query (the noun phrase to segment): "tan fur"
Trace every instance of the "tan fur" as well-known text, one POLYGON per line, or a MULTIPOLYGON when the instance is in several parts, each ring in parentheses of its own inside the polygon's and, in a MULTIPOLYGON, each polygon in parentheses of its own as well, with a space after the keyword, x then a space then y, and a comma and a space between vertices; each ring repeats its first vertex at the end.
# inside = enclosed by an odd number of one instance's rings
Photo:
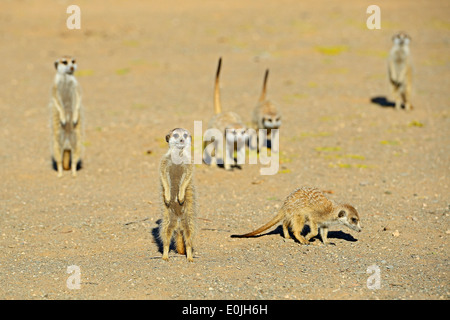
POLYGON ((160 172, 161 194, 163 218, 160 228, 160 234, 163 244, 163 259, 168 261, 168 254, 173 233, 176 232, 176 238, 175 242, 178 253, 182 254, 186 254, 188 261, 193 262, 193 240, 195 232, 195 219, 196 211, 195 190, 192 178, 193 176, 194 167, 190 157, 191 136, 188 131, 184 129, 176 128, 169 132, 165 139, 169 144, 169 148, 166 154, 162 158, 160 164, 160 172))
POLYGON ((285 239, 290 239, 289 228, 292 229, 294 237, 302 244, 308 244, 309 240, 317 235, 319 228, 322 240, 324 244, 328 243, 327 235, 328 233, 328 227, 333 225, 342 224, 356 231, 361 231, 359 215, 355 208, 347 204, 337 204, 327 199, 321 191, 315 188, 307 187, 302 187, 291 193, 285 200, 281 208, 275 217, 270 221, 261 227, 249 233, 241 235, 232 235, 232 237, 251 237, 265 231, 281 221, 283 224, 283 231, 285 239), (310 231, 304 238, 301 233, 305 224, 309 224, 310 231))
POLYGON ((51 100, 50 104, 52 116, 51 127, 52 125, 52 146, 53 158, 56 163, 58 174, 61 178, 63 169, 67 170, 72 169, 72 176, 76 176, 77 165, 81 158, 82 138, 82 118, 81 89, 73 74, 76 68, 76 60, 70 57, 65 56, 55 62, 55 68, 57 69, 51 94, 51 100))
MULTIPOLYGON (((222 60, 220 57, 216 74, 214 94, 214 110, 215 114, 208 123, 208 129, 216 129, 220 131, 224 137, 222 146, 225 147, 228 142, 230 153, 225 154, 225 159, 223 153, 223 149, 217 141, 214 142, 215 146, 215 155, 211 160, 211 164, 217 164, 217 158, 223 159, 225 170, 231 170, 231 165, 234 164, 233 152, 235 148, 231 141, 234 138, 239 140, 245 142, 247 132, 247 128, 243 123, 239 115, 231 111, 227 111, 223 112, 220 101, 219 78, 222 60)), ((244 143, 237 143, 238 152, 242 152, 242 147, 245 147, 244 143)))
MULTIPOLYGON (((267 138, 269 141, 272 134, 272 129, 279 129, 281 125, 281 114, 276 104, 266 98, 267 86, 267 82, 269 71, 270 70, 266 70, 262 91, 258 103, 254 109, 252 115, 252 126, 256 133, 257 133, 259 129, 267 129, 267 138)), ((257 145, 258 144, 258 151, 262 148, 264 141, 259 141, 257 144, 258 136, 254 134, 251 138, 250 145, 251 149, 256 149, 257 145)), ((272 151, 277 152, 278 150, 278 145, 271 144, 272 151)))
POLYGON ((398 33, 393 38, 394 44, 390 52, 388 59, 388 72, 392 90, 395 101, 395 107, 398 111, 403 103, 407 111, 412 109, 411 101, 412 81, 412 64, 409 46, 410 38, 406 33, 398 33))

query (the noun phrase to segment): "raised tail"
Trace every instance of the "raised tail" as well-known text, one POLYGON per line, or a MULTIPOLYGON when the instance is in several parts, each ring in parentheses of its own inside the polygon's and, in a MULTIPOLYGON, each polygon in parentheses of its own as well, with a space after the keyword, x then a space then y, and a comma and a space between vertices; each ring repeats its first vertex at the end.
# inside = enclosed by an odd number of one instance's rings
POLYGON ((232 238, 243 238, 252 237, 256 235, 261 233, 270 228, 282 220, 284 216, 284 214, 283 210, 280 210, 276 216, 270 221, 264 225, 257 229, 249 233, 240 235, 231 235, 232 238))
POLYGON ((218 114, 222 112, 222 110, 220 102, 220 93, 219 82, 219 78, 221 67, 222 58, 219 58, 218 66, 216 74, 215 82, 214 97, 214 110, 215 114, 218 114))
POLYGON ((69 150, 64 150, 63 155, 63 169, 66 170, 70 170, 71 164, 71 151, 69 150))
POLYGON ((266 69, 265 75, 264 78, 262 92, 260 96, 259 101, 260 102, 264 101, 266 98, 267 82, 269 73, 269 69, 266 69))

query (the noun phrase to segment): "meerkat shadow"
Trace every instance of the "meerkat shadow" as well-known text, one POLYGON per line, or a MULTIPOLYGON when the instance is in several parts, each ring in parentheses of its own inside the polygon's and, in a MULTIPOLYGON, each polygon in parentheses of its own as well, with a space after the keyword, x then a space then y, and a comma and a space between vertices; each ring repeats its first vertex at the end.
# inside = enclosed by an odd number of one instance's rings
MULTIPOLYGON (((154 241, 158 247, 158 252, 162 254, 163 252, 163 243, 160 236, 160 226, 162 222, 162 219, 158 219, 156 222, 157 226, 152 229, 151 231, 154 241)), ((176 251, 175 243, 172 237, 171 243, 169 249, 169 251, 174 250, 176 251)))
MULTIPOLYGON (((55 160, 52 156, 51 160, 52 164, 52 169, 55 171, 57 171, 57 165, 55 160)), ((76 170, 78 171, 82 169, 83 167, 83 163, 81 159, 77 162, 77 166, 76 170)), ((72 163, 71 159, 69 163, 70 165, 71 168, 72 163)))
MULTIPOLYGON (((329 230, 327 239, 340 239, 352 242, 354 242, 359 241, 351 235, 342 231, 330 231, 329 230)), ((254 236, 259 237, 261 236, 278 234, 283 237, 284 237, 282 226, 280 225, 275 229, 267 233, 266 233, 254 236)), ((305 225, 301 233, 302 236, 306 236, 310 231, 309 225, 305 225)), ((316 239, 320 239, 321 241, 320 235, 316 235, 318 236, 313 237, 312 240, 316 239)), ((291 238, 293 238, 294 240, 294 238, 290 231, 291 238)))
POLYGON ((157 226, 152 229, 151 231, 154 241, 158 247, 158 252, 163 253, 163 243, 160 237, 160 226, 162 222, 162 219, 158 219, 156 222, 157 226))
POLYGON ((379 96, 371 98, 371 102, 378 105, 382 107, 389 108, 395 108, 395 103, 391 101, 389 101, 386 97, 382 96, 379 96))

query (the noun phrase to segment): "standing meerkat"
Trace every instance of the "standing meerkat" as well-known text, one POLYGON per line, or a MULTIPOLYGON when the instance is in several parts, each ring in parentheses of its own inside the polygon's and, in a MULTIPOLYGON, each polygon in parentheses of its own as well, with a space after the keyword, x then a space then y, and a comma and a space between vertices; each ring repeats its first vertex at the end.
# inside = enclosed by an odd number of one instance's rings
MULTIPOLYGON (((252 124, 253 128, 257 133, 259 129, 267 129, 267 140, 271 139, 271 134, 272 129, 279 129, 281 125, 281 114, 276 104, 266 98, 267 87, 267 83, 269 72, 268 68, 265 73, 262 91, 258 103, 253 111, 252 118, 252 124)), ((250 140, 250 146, 252 149, 256 149, 260 150, 265 142, 261 139, 258 144, 258 134, 253 134, 250 140)), ((271 141, 271 150, 278 153, 279 148, 278 143, 272 143, 274 141, 271 141)), ((273 132, 278 135, 278 130, 273 132)), ((275 139, 275 141, 279 141, 279 139, 275 139)))
POLYGON ((73 75, 77 67, 76 60, 71 57, 65 56, 54 62, 54 65, 57 71, 54 80, 51 93, 51 100, 50 102, 52 117, 51 125, 52 129, 52 144, 53 158, 56 164, 58 177, 62 176, 63 169, 72 171, 72 176, 76 176, 77 166, 81 159, 81 150, 82 144, 81 133, 82 120, 81 89, 76 79, 73 75))
POLYGON ((215 115, 210 120, 208 124, 208 129, 216 129, 223 135, 225 142, 224 144, 222 139, 219 143, 219 137, 215 137, 214 144, 215 155, 211 160, 211 165, 216 164, 217 166, 217 159, 221 159, 223 161, 225 170, 231 170, 235 164, 234 155, 235 146, 236 144, 237 153, 245 157, 245 143, 247 136, 247 128, 243 123, 239 115, 231 111, 222 112, 220 100, 219 75, 220 75, 222 59, 220 57, 218 64, 215 81, 214 98, 214 107, 215 115))
POLYGON ((302 244, 308 244, 310 239, 314 237, 318 234, 318 229, 320 229, 320 235, 324 244, 328 243, 327 235, 329 227, 335 225, 344 225, 355 231, 361 232, 360 219, 357 210, 352 206, 348 204, 337 204, 327 199, 323 193, 316 188, 306 187, 302 187, 292 192, 285 200, 277 215, 270 221, 266 224, 252 232, 241 235, 232 235, 232 237, 245 238, 254 236, 270 228, 279 222, 283 220, 283 231, 285 239, 290 239, 289 231, 289 227, 292 229, 294 237, 302 244), (305 224, 309 224, 310 231, 304 238, 301 233, 305 224))
POLYGON ((404 104, 406 110, 411 110, 412 108, 410 99, 412 87, 412 63, 409 45, 411 38, 405 33, 401 32, 393 36, 393 46, 389 53, 388 62, 388 72, 392 90, 395 101, 395 107, 398 111, 401 107, 402 103, 404 104))
POLYGON ((163 254, 162 259, 167 260, 171 241, 173 233, 176 232, 176 248, 179 254, 186 254, 188 261, 193 262, 193 252, 194 221, 196 212, 195 191, 194 185, 192 179, 194 167, 190 157, 191 135, 187 130, 181 128, 177 128, 170 131, 166 136, 166 140, 169 146, 167 153, 161 158, 159 173, 160 171, 161 195, 163 214, 163 219, 160 228, 160 234, 163 244, 163 254))

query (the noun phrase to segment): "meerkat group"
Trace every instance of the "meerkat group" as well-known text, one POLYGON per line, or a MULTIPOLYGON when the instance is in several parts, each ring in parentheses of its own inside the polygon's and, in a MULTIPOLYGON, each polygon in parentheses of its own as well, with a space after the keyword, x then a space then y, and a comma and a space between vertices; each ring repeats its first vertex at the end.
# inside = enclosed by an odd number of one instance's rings
MULTIPOLYGON (((195 222, 197 211, 195 188, 193 180, 194 166, 190 156, 190 150, 192 138, 188 130, 181 128, 174 128, 165 137, 169 149, 161 158, 159 169, 162 214, 163 218, 159 230, 159 235, 162 242, 162 260, 168 260, 171 242, 175 234, 175 246, 178 253, 185 254, 188 261, 193 262, 193 242, 196 231, 195 222)), ((214 114, 208 124, 208 129, 215 129, 223 138, 212 141, 215 153, 211 157, 211 166, 223 163, 226 170, 230 170, 235 167, 234 152, 241 153, 247 140, 251 149, 259 151, 265 145, 271 148, 273 152, 278 152, 278 145, 268 143, 281 126, 281 113, 277 104, 267 99, 267 86, 269 70, 265 71, 262 90, 257 103, 252 112, 251 134, 239 115, 231 110, 223 111, 220 99, 220 77, 222 58, 219 58, 214 85, 214 114), (267 130, 267 138, 266 142, 254 133, 259 130, 267 130)), ((310 187, 301 187, 289 194, 277 214, 269 222, 249 233, 230 236, 234 238, 249 238, 260 234, 282 221, 283 234, 286 239, 291 239, 290 230, 299 244, 308 244, 310 240, 319 234, 324 245, 329 243, 327 236, 329 227, 336 225, 345 226, 357 232, 361 231, 360 217, 357 210, 351 204, 340 204, 328 199, 319 189, 310 187), (301 235, 306 224, 310 230, 306 236, 301 235)), ((73 176, 77 175, 77 167, 81 162, 82 128, 83 119, 82 114, 81 89, 74 75, 77 66, 75 58, 64 56, 53 63, 56 71, 51 92, 52 157, 56 165, 57 176, 61 177, 64 170, 71 170, 73 176)), ((393 36, 393 45, 388 58, 388 75, 395 101, 395 108, 400 109, 403 103, 406 110, 411 110, 412 66, 409 44, 411 39, 406 33, 402 32, 393 36)))

